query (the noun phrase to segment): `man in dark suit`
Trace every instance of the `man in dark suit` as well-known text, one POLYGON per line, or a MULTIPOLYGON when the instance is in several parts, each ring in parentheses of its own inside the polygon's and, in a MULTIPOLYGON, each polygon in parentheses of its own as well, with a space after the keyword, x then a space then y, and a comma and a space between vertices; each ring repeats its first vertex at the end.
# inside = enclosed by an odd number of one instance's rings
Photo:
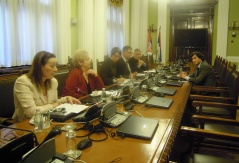
POLYGON ((132 55, 132 48, 129 46, 124 46, 122 52, 122 57, 117 61, 116 72, 116 76, 118 77, 129 78, 133 78, 136 74, 137 73, 132 73, 129 65, 129 62, 128 62, 132 55))
POLYGON ((141 58, 141 50, 139 49, 135 49, 134 52, 133 58, 132 56, 129 60, 129 63, 131 71, 132 72, 142 73, 143 71, 147 70, 147 66, 145 62, 139 58, 141 58))
POLYGON ((188 76, 186 72, 181 72, 180 75, 183 78, 193 83, 195 84, 193 85, 208 86, 215 86, 215 76, 212 67, 208 64, 206 60, 204 60, 204 55, 202 53, 198 52, 193 52, 192 55, 192 61, 197 67, 194 73, 188 76))
POLYGON ((122 78, 116 78, 116 64, 119 59, 121 56, 121 51, 119 47, 114 47, 113 49, 112 47, 111 54, 110 58, 106 59, 103 63, 101 70, 100 75, 105 85, 110 85, 116 83, 122 82, 126 79, 122 78))

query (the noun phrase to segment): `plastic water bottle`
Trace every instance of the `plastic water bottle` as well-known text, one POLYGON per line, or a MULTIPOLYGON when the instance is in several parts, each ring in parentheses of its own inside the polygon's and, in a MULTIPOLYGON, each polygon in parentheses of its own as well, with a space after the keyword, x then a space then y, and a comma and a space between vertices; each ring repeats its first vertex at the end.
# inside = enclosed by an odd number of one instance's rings
POLYGON ((106 102, 107 98, 106 92, 104 87, 103 89, 102 87, 101 100, 102 102, 106 102))
POLYGON ((40 114, 40 109, 38 108, 37 107, 36 112, 34 116, 34 128, 35 132, 41 132, 43 129, 43 118, 41 112, 40 114))

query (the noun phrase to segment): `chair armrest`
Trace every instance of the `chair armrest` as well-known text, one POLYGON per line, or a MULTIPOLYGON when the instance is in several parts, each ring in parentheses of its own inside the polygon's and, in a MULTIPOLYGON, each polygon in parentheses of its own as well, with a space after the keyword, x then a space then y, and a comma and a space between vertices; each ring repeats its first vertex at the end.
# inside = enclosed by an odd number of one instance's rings
POLYGON ((222 132, 208 130, 196 128, 184 126, 181 126, 181 132, 186 135, 194 136, 199 137, 205 137, 214 138, 218 139, 239 141, 239 135, 235 134, 233 134, 222 132))
POLYGON ((210 86, 201 87, 195 86, 197 87, 192 87, 192 91, 195 92, 203 92, 201 91, 208 92, 212 92, 219 93, 217 92, 222 93, 228 93, 228 87, 208 87, 210 86))
POLYGON ((218 89, 223 89, 227 90, 230 88, 226 87, 221 86, 223 87, 219 86, 221 87, 217 86, 197 86, 199 85, 191 87, 194 89, 199 89, 203 88, 201 89, 205 88, 218 89))
POLYGON ((215 75, 216 80, 217 79, 221 79, 221 76, 219 75, 215 75))
POLYGON ((202 115, 193 115, 192 118, 192 122, 197 123, 203 123, 207 122, 220 124, 229 125, 238 125, 239 127, 239 121, 237 120, 230 119, 224 118, 215 117, 202 115))
POLYGON ((221 102, 232 103, 236 100, 234 98, 226 97, 210 96, 201 95, 197 95, 191 94, 189 97, 190 100, 197 100, 204 101, 208 101, 221 102))
POLYGON ((239 106, 235 104, 220 103, 214 102, 199 101, 193 101, 192 105, 195 107, 203 107, 201 106, 214 107, 224 108, 233 109, 239 109, 239 106))

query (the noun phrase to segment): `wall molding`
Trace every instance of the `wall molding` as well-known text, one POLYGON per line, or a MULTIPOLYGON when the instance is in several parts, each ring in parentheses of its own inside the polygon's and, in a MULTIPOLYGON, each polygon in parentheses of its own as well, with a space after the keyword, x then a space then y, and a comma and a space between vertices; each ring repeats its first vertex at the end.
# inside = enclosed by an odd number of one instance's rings
POLYGON ((227 56, 227 60, 233 62, 238 62, 239 64, 239 56, 227 56))
POLYGON ((237 71, 239 71, 239 56, 227 56, 227 58, 226 59, 231 62, 234 63, 238 64, 237 65, 237 71))

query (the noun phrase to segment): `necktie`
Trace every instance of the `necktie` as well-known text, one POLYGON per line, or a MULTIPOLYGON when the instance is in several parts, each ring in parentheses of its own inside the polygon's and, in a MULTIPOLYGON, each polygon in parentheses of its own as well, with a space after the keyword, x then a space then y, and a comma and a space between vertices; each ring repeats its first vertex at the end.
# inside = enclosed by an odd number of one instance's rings
POLYGON ((129 62, 127 60, 126 63, 128 67, 130 74, 131 72, 131 68, 130 70, 129 62))

